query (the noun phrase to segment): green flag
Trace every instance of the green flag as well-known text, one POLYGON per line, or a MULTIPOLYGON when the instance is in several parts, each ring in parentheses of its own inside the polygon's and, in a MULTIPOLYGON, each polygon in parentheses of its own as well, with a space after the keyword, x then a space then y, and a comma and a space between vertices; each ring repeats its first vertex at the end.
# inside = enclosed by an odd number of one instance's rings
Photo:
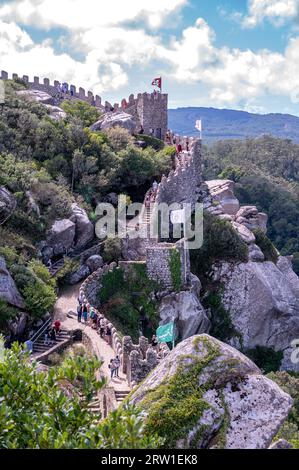
POLYGON ((156 332, 157 339, 159 343, 166 342, 173 342, 175 338, 175 335, 174 322, 172 322, 165 325, 159 327, 156 332))

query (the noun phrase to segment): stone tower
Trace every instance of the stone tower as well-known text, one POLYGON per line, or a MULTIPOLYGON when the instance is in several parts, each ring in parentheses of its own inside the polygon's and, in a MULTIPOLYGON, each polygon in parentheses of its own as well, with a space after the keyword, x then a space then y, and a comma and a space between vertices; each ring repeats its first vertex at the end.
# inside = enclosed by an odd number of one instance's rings
POLYGON ((160 139, 164 140, 168 129, 168 94, 154 93, 144 93, 142 94, 138 94, 137 98, 135 101, 135 112, 142 127, 143 127, 144 133, 148 135, 152 135, 160 139))

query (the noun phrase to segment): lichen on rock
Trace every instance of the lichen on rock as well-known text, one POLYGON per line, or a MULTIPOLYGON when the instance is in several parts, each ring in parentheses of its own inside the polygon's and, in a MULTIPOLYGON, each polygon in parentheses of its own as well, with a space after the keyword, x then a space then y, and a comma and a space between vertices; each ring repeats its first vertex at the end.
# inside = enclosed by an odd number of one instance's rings
POLYGON ((156 432, 163 438, 165 447, 192 448, 222 447, 227 448, 268 448, 272 439, 287 416, 293 400, 274 383, 262 375, 257 366, 245 356, 233 348, 207 335, 198 335, 187 339, 181 343, 165 358, 159 364, 130 396, 129 401, 144 410, 146 417, 146 429, 149 434, 156 432))

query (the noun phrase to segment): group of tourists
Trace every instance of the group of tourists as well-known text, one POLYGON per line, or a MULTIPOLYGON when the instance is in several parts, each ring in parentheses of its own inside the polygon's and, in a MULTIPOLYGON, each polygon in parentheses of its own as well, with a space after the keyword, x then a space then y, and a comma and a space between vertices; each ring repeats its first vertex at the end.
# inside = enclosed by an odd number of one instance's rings
POLYGON ((110 368, 111 379, 113 379, 113 377, 119 377, 119 370, 121 363, 119 356, 118 355, 113 359, 111 359, 109 364, 108 365, 109 370, 110 368))
POLYGON ((59 319, 57 319, 45 333, 44 338, 44 345, 47 346, 51 344, 55 344, 57 340, 57 338, 61 333, 61 323, 59 319))
POLYGON ((189 152, 190 150, 190 142, 188 137, 184 137, 184 139, 182 139, 179 135, 175 135, 172 131, 168 130, 165 137, 166 144, 176 147, 176 151, 177 155, 183 151, 185 150, 185 151, 189 152))
POLYGON ((112 343, 112 334, 111 329, 107 321, 103 315, 99 315, 95 309, 88 304, 84 302, 82 296, 79 296, 78 300, 77 315, 77 319, 80 324, 82 321, 90 326, 98 332, 101 338, 105 339, 110 346, 112 343))

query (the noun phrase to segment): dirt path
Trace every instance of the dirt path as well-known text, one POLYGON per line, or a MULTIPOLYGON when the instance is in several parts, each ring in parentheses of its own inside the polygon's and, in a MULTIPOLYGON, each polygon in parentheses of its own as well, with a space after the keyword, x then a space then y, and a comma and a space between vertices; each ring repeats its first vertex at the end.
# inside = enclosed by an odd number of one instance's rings
POLYGON ((66 314, 70 311, 76 312, 78 303, 77 299, 79 294, 80 284, 65 288, 60 291, 60 294, 54 309, 54 319, 60 319, 63 329, 70 330, 81 329, 90 340, 95 354, 103 363, 101 371, 107 379, 109 385, 113 387, 115 390, 124 391, 129 391, 129 389, 125 375, 120 370, 119 374, 119 378, 110 379, 110 372, 108 365, 111 359, 115 357, 115 354, 111 346, 107 344, 105 340, 102 339, 96 331, 89 326, 78 322, 76 318, 68 318, 66 314))

